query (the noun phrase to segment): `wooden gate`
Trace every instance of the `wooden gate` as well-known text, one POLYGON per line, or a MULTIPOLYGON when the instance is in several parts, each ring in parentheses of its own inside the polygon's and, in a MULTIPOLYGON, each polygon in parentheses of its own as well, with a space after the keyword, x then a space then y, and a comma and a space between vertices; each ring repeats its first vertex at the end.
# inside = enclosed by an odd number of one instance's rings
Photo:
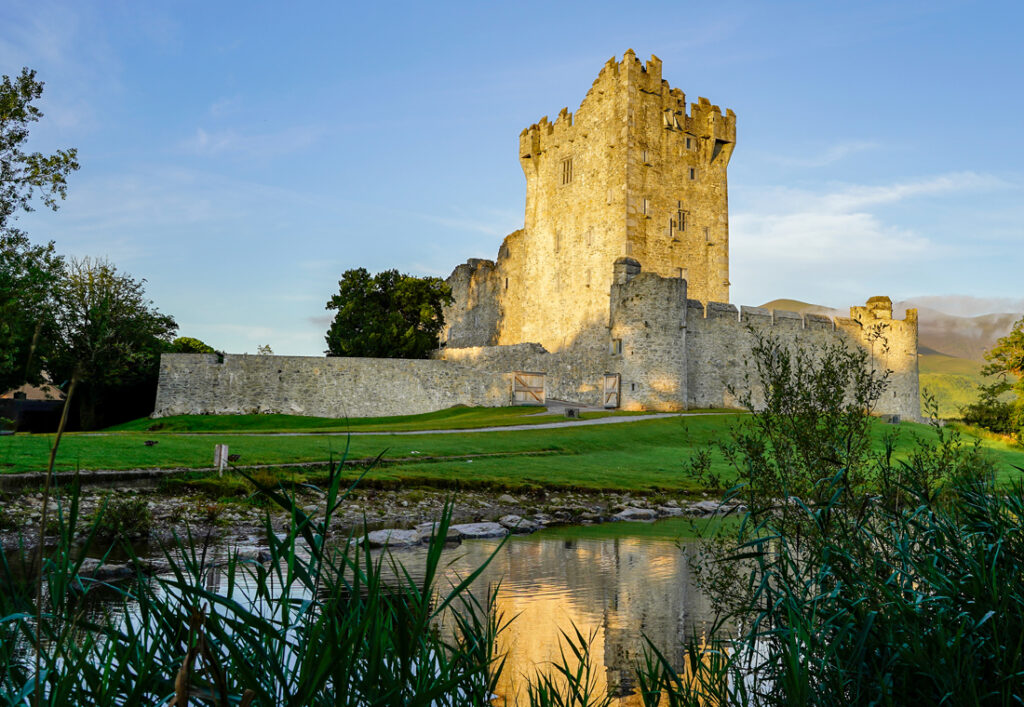
POLYGON ((517 405, 536 405, 545 403, 545 373, 514 372, 513 377, 513 402, 517 405))
POLYGON ((604 374, 603 399, 603 404, 605 408, 618 408, 620 403, 620 374, 604 374))

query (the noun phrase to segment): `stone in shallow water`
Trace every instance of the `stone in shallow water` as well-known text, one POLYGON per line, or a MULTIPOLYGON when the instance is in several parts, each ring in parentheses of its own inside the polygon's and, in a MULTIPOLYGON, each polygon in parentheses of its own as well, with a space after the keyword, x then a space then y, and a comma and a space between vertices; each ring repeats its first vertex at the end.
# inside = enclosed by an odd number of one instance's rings
POLYGON ((653 510, 633 507, 628 507, 613 516, 613 520, 624 521, 638 521, 655 520, 658 514, 653 510))
POLYGON ((515 514, 510 514, 504 516, 498 520, 499 524, 508 530, 513 533, 522 534, 532 533, 541 528, 540 525, 515 514))
POLYGON ((680 516, 684 513, 683 509, 676 506, 670 506, 667 505, 658 507, 657 511, 660 516, 680 516))
POLYGON ((375 548, 388 546, 395 547, 406 547, 419 544, 421 540, 420 534, 414 530, 387 529, 368 532, 367 539, 368 547, 375 548))
MULTIPOLYGON (((415 526, 415 530, 420 536, 422 541, 428 542, 433 535, 437 532, 436 529, 439 523, 433 522, 419 523, 415 526)), ((454 526, 449 526, 445 537, 446 542, 459 542, 463 536, 454 526)))
POLYGON ((492 538, 503 537, 508 534, 508 530, 498 523, 492 522, 460 524, 452 527, 460 532, 463 538, 492 538))

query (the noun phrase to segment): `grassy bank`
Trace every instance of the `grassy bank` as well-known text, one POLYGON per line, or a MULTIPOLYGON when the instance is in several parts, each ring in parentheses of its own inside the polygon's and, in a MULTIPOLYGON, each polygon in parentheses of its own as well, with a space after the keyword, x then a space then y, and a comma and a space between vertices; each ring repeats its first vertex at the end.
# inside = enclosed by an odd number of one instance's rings
MULTIPOLYGON (((464 429, 550 423, 567 421, 564 415, 547 414, 544 406, 528 406, 497 408, 465 407, 458 406, 435 412, 417 415, 361 418, 334 418, 273 414, 227 415, 181 415, 157 419, 143 418, 109 428, 106 432, 146 432, 157 434, 178 432, 201 433, 222 433, 227 432, 250 433, 323 432, 366 432, 464 429)), ((594 419, 618 415, 636 415, 644 413, 610 410, 583 413, 580 419, 594 419)))
MULTIPOLYGON (((125 431, 111 436, 66 435, 57 458, 57 470, 164 468, 200 469, 211 467, 214 444, 228 444, 232 453, 240 454, 239 465, 314 463, 341 458, 349 444, 349 459, 372 458, 382 453, 387 461, 370 472, 367 483, 384 486, 407 485, 504 489, 557 488, 636 491, 702 491, 697 482, 684 473, 685 464, 699 450, 729 437, 730 427, 743 421, 740 414, 662 419, 606 425, 520 431, 354 437, 322 435, 265 437, 226 433, 200 435, 125 431), (146 440, 158 443, 146 447, 146 440)), ((0 470, 6 473, 42 470, 53 440, 49 434, 0 438, 0 470)), ((1024 466, 1024 451, 997 439, 982 439, 982 443, 1000 465, 1001 482, 1020 476, 1010 465, 1024 466)), ((906 456, 920 439, 931 440, 935 433, 925 425, 902 423, 897 453, 906 456)), ((725 460, 716 449, 712 456, 712 469, 727 481, 734 477, 725 460)), ((878 423, 872 431, 876 448, 881 449, 883 435, 894 428, 878 423)), ((302 472, 303 478, 316 481, 316 470, 302 472)))

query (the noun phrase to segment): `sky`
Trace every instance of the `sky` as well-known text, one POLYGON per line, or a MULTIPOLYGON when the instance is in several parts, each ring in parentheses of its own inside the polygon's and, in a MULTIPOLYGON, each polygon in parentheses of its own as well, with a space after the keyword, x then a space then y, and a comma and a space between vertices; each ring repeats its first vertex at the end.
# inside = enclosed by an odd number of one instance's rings
POLYGON ((607 59, 633 48, 643 61, 653 53, 664 61, 663 77, 694 101, 700 96, 737 113, 737 145, 729 168, 731 301, 749 306, 784 297, 842 308, 883 293, 897 300, 924 296, 961 314, 1024 310, 1024 42, 1024 2, 584 2, 351 3, 3 1, 0 5, 0 73, 12 76, 28 65, 44 81, 43 120, 33 127, 31 147, 44 152, 76 146, 81 166, 58 213, 36 210, 18 223, 36 241, 53 240, 68 257, 105 257, 145 284, 152 301, 179 322, 181 335, 194 336, 223 351, 252 353, 268 343, 277 354, 320 355, 328 320, 324 306, 345 270, 356 267, 443 276, 469 257, 495 258, 503 237, 523 224, 525 181, 517 157, 519 131, 566 106, 574 111, 607 59))

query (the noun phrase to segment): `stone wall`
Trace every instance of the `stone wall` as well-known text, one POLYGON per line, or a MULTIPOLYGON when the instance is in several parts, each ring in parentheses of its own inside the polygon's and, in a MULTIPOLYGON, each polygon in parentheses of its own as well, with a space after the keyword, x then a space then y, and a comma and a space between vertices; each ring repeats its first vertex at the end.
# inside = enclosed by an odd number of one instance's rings
POLYGON ((225 355, 222 362, 214 354, 162 354, 154 417, 182 414, 222 414, 275 413, 330 417, 362 417, 419 414, 462 404, 476 406, 501 406, 510 404, 511 383, 509 375, 444 361, 364 358, 225 355))

